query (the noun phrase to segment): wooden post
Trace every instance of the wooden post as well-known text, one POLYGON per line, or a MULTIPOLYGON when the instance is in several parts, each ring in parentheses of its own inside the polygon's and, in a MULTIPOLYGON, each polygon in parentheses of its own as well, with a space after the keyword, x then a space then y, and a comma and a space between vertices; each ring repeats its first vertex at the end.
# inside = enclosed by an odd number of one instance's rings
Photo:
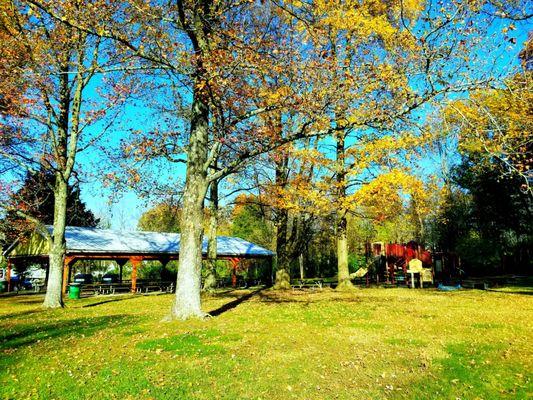
POLYGON ((238 265, 240 261, 238 258, 233 258, 231 259, 232 267, 232 287, 235 288, 236 288, 237 282, 237 276, 236 274, 238 265))
POLYGON ((63 279, 62 286, 62 292, 63 296, 65 295, 69 281, 70 281, 70 269, 75 259, 75 258, 70 256, 66 256, 64 259, 63 279))
POLYGON ((141 266, 142 258, 138 257, 131 257, 130 261, 132 265, 131 286, 131 293, 136 293, 137 289, 137 268, 141 266))
POLYGON ((6 274, 7 286, 7 291, 10 292, 11 290, 11 277, 12 263, 10 259, 8 259, 7 264, 6 274))

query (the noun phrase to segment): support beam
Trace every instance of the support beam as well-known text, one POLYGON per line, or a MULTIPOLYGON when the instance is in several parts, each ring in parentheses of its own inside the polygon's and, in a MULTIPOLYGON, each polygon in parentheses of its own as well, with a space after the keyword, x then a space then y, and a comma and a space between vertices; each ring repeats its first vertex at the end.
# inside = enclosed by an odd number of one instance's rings
POLYGON ((64 259, 63 279, 62 286, 62 291, 63 297, 66 293, 67 288, 69 281, 70 283, 70 270, 75 261, 75 257, 70 256, 66 256, 64 259))
POLYGON ((133 257, 129 259, 132 265, 131 284, 131 293, 136 293, 137 289, 137 269, 141 267, 142 258, 140 257, 133 257))
POLYGON ((168 272, 166 271, 166 267, 169 262, 170 262, 170 258, 168 257, 162 257, 157 260, 161 263, 162 266, 160 272, 160 280, 163 281, 168 277, 168 272))
POLYGON ((127 262, 129 260, 125 259, 117 259, 113 260, 115 261, 119 268, 119 283, 122 283, 123 279, 123 267, 127 262))
POLYGON ((232 287, 235 288, 236 288, 237 284, 237 274, 236 276, 238 266, 240 262, 240 259, 236 258, 232 258, 230 259, 232 266, 232 287))

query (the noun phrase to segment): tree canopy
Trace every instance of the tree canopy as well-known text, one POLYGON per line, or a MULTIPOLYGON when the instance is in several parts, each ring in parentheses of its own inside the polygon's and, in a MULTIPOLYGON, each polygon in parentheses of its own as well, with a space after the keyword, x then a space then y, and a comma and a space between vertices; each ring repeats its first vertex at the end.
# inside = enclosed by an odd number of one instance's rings
MULTIPOLYGON (((52 172, 42 169, 35 173, 27 172, 23 184, 12 196, 9 200, 8 210, 0 222, 0 229, 4 236, 3 245, 10 244, 19 237, 29 232, 35 228, 34 224, 26 218, 27 215, 49 225, 53 225, 54 215, 54 200, 53 187, 55 179, 52 172)), ((86 227, 97 227, 99 220, 81 199, 79 185, 69 185, 67 201, 67 225, 86 227)))
POLYGON ((137 226, 139 230, 145 231, 162 232, 180 232, 180 223, 181 211, 179 205, 173 204, 169 202, 164 202, 156 205, 152 208, 143 213, 139 219, 137 226))

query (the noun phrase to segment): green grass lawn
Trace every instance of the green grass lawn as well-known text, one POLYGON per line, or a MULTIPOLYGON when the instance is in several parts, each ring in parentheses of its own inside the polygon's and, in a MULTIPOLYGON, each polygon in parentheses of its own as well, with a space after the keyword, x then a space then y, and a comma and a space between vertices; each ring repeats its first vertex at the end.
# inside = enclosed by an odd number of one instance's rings
POLYGON ((338 293, 329 289, 321 291, 297 291, 282 293, 266 290, 255 293, 236 305, 235 301, 250 291, 227 292, 204 298, 204 309, 218 315, 205 321, 161 322, 171 306, 172 295, 125 296, 119 297, 102 296, 67 302, 67 309, 51 311, 40 310, 41 296, 0 297, 0 399, 292 399, 380 399, 399 398, 422 399, 523 399, 533 396, 531 379, 533 352, 533 297, 526 294, 474 291, 443 293, 431 290, 387 289, 360 289, 352 293, 338 293))

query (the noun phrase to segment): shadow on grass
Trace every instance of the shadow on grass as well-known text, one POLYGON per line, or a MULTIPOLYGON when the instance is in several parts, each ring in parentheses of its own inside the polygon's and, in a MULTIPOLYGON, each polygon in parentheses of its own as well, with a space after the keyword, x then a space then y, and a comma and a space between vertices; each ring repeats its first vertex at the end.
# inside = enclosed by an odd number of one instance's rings
POLYGON ((23 290, 25 291, 14 291, 10 292, 0 293, 0 300, 5 298, 6 299, 10 299, 10 302, 12 298, 20 298, 24 299, 27 296, 43 296, 44 298, 45 292, 42 291, 38 292, 29 291, 23 290))
POLYGON ((0 315, 0 321, 5 321, 31 315, 40 313, 46 310, 42 309, 38 309, 36 310, 29 310, 23 311, 16 313, 11 313, 3 315, 0 315))
POLYGON ((0 333, 0 351, 5 350, 12 350, 31 345, 44 340, 49 340, 71 335, 80 335, 89 336, 104 328, 119 326, 132 323, 134 318, 130 316, 117 315, 100 317, 72 319, 62 321, 46 322, 35 321, 31 324, 20 325, 8 330, 2 330, 0 333))
MULTIPOLYGON (((119 295, 122 297, 110 298, 92 303, 86 304, 81 306, 81 308, 93 307, 104 304, 109 303, 123 301, 125 300, 138 299, 142 297, 153 297, 169 295, 171 293, 161 292, 155 292, 151 293, 138 294, 130 295, 132 294, 119 295)), ((111 295, 114 296, 116 295, 111 295)))
POLYGON ((210 315, 213 317, 219 316, 225 312, 235 308, 243 302, 248 300, 252 297, 264 290, 264 287, 259 289, 255 290, 245 294, 235 299, 208 313, 210 315))
POLYGON ((43 303, 44 299, 44 296, 38 296, 36 295, 33 297, 29 295, 25 294, 23 295, 16 295, 9 298, 9 303, 12 304, 22 304, 24 305, 39 304, 43 303))
MULTIPOLYGON (((277 304, 287 303, 308 305, 318 303, 331 303, 332 299, 331 294, 335 295, 334 301, 338 303, 362 303, 363 301, 360 297, 356 296, 359 292, 355 290, 352 292, 337 292, 333 289, 312 290, 308 289, 302 290, 280 291, 268 291, 260 294, 260 302, 268 304, 270 303, 277 304), (355 296, 345 296, 346 293, 351 293, 355 296)), ((383 301, 389 301, 393 298, 386 298, 388 299, 383 301)))
POLYGON ((97 306, 105 304, 114 302, 118 302, 128 300, 135 299, 136 297, 132 295, 125 295, 127 296, 116 298, 108 299, 96 302, 83 305, 81 308, 88 308, 97 306))

